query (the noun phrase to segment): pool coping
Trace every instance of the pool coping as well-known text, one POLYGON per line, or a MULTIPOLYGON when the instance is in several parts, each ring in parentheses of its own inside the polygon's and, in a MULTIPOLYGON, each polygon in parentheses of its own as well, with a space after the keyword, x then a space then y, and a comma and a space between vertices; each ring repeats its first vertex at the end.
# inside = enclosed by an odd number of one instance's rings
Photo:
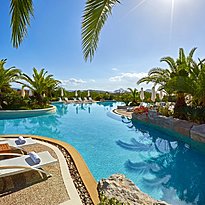
MULTIPOLYGON (((89 169, 84 160, 80 154, 74 147, 69 144, 62 141, 51 138, 35 135, 27 135, 23 134, 24 137, 32 137, 33 139, 45 141, 49 143, 57 144, 57 145, 61 146, 68 151, 68 152, 71 156, 79 173, 82 180, 85 185, 86 189, 87 189, 94 204, 96 205, 100 202, 99 197, 97 190, 97 183, 89 169)), ((0 135, 0 137, 11 138, 20 136, 19 134, 17 135, 10 134, 12 135, 5 134, 7 135, 0 135)))
POLYGON ((30 117, 42 115, 50 113, 52 113, 56 112, 56 106, 52 105, 49 106, 51 107, 40 109, 24 110, 0 110, 0 117, 6 117, 4 118, 0 118, 0 119, 4 120, 5 119, 12 119, 18 117, 20 115, 21 118, 28 117, 30 117))
POLYGON ((132 119, 132 113, 131 112, 129 113, 124 113, 120 112, 120 109, 114 108, 116 109, 112 109, 111 112, 116 115, 121 116, 125 116, 129 118, 130 119, 132 119))

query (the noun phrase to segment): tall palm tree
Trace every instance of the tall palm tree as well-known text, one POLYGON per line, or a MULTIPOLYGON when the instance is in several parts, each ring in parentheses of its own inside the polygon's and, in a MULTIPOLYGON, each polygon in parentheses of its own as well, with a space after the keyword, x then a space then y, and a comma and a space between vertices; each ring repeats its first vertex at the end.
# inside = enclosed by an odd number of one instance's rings
POLYGON ((26 87, 32 90, 39 104, 42 104, 43 102, 43 95, 51 91, 48 91, 56 88, 58 88, 57 87, 60 82, 60 81, 54 79, 53 76, 54 75, 47 75, 48 72, 43 69, 42 69, 38 72, 36 68, 33 68, 33 73, 32 77, 34 78, 29 77, 27 74, 22 74, 21 79, 27 82, 18 82, 20 83, 24 86, 22 87, 26 87))
POLYGON ((150 70, 147 76, 141 79, 137 82, 139 84, 143 82, 147 82, 147 83, 151 82, 155 84, 159 84, 160 85, 159 90, 165 89, 164 90, 168 93, 176 93, 177 97, 175 108, 176 109, 186 106, 185 97, 185 93, 190 93, 193 89, 192 79, 190 77, 190 70, 192 69, 193 63, 193 55, 196 49, 197 48, 194 48, 190 51, 188 56, 185 55, 184 51, 181 47, 179 50, 179 55, 177 59, 175 60, 171 57, 165 57, 160 60, 160 62, 164 62, 168 64, 169 67, 167 69, 159 68, 155 68, 150 70))

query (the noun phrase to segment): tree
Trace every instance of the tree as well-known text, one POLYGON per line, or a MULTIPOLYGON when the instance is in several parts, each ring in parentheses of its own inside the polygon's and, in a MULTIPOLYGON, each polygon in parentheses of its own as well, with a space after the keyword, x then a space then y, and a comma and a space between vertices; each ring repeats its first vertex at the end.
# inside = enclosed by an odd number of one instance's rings
POLYGON ((15 80, 19 78, 21 73, 21 71, 20 70, 15 68, 16 67, 11 67, 7 69, 4 68, 5 62, 6 64, 7 59, 4 59, 0 60, 0 91, 2 92, 10 87, 10 83, 15 82, 15 80))
POLYGON ((26 73, 22 74, 21 79, 25 81, 27 82, 18 82, 24 86, 22 87, 26 87, 32 90, 39 104, 44 104, 43 97, 44 94, 48 94, 48 92, 50 93, 51 91, 56 89, 60 82, 60 81, 54 79, 53 76, 54 75, 47 75, 48 72, 43 69, 42 69, 38 72, 36 68, 33 68, 33 73, 32 77, 34 78, 29 77, 26 73))
POLYGON ((13 67, 7 68, 9 69, 4 68, 5 62, 6 64, 6 59, 2 59, 1 61, 0 59, 0 106, 2 109, 3 103, 5 100, 5 94, 11 91, 10 84, 11 83, 16 81, 20 76, 21 72, 20 70, 13 67))
POLYGON ((192 90, 189 90, 189 92, 192 96, 193 97, 193 101, 198 105, 200 105, 205 106, 205 63, 205 59, 201 60, 199 58, 199 62, 197 64, 194 60, 192 63, 192 65, 190 71, 190 78, 192 82, 191 81, 192 90))
POLYGON ((177 98, 175 106, 175 115, 182 107, 186 106, 185 97, 185 93, 190 93, 194 89, 192 81, 193 80, 190 75, 190 72, 193 66, 193 55, 196 49, 197 48, 192 49, 187 57, 185 55, 184 51, 181 47, 179 50, 179 55, 177 59, 175 60, 171 57, 165 57, 160 60, 160 62, 164 62, 168 64, 169 67, 167 69, 159 68, 154 68, 149 71, 148 76, 145 77, 141 79, 137 82, 139 84, 143 82, 147 82, 147 83, 151 82, 155 84, 159 84, 160 85, 159 90, 160 90, 164 89, 168 94, 175 93, 177 96, 177 98))
POLYGON ((128 89, 130 92, 132 101, 131 104, 135 105, 139 102, 137 102, 137 98, 139 98, 139 94, 136 88, 133 89, 129 88, 128 89))

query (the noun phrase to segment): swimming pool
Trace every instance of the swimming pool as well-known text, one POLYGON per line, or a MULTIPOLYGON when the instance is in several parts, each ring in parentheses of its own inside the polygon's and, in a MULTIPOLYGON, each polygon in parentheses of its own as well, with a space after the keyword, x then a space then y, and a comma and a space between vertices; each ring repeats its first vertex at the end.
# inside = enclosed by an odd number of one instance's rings
MULTIPOLYGON (((56 114, 45 115, 36 117, 6 120, 0 120, 0 134, 32 134, 55 138, 70 143, 80 152, 96 180, 107 177, 115 173, 122 173, 132 180, 143 191, 155 198, 164 200, 172 204, 182 205, 189 204, 194 204, 205 205, 205 154, 198 149, 192 148, 192 144, 185 143, 177 139, 174 135, 152 127, 152 126, 137 122, 133 122, 110 113, 110 110, 116 107, 117 103, 111 102, 105 103, 98 103, 83 105, 57 105, 57 110, 56 114)), ((200 149, 205 150, 205 146, 201 145, 200 149)))

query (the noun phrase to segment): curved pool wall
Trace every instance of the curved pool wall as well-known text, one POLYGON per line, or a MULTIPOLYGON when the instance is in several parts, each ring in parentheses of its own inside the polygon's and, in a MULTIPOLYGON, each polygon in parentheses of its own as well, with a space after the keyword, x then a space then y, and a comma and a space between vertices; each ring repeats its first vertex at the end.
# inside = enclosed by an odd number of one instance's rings
POLYGON ((54 113, 56 112, 56 106, 52 105, 48 108, 41 109, 27 110, 0 110, 0 120, 7 119, 15 119, 22 118, 33 117, 43 115, 54 113))
POLYGON ((53 105, 60 105, 65 103, 62 101, 54 101, 50 103, 53 105))
POLYGON ((31 134, 45 136, 67 142, 75 147, 82 155, 96 180, 107 177, 115 173, 123 173, 129 178, 144 192, 150 194, 153 198, 164 200, 171 204, 187 205, 194 204, 205 205, 205 153, 204 155, 205 146, 202 145, 198 148, 193 141, 185 142, 176 135, 165 130, 158 129, 145 123, 142 123, 117 116, 112 117, 110 111, 118 105, 118 103, 103 103, 95 104, 61 105, 57 105, 56 114, 27 118, 4 120, 0 120, 0 134, 31 134))

